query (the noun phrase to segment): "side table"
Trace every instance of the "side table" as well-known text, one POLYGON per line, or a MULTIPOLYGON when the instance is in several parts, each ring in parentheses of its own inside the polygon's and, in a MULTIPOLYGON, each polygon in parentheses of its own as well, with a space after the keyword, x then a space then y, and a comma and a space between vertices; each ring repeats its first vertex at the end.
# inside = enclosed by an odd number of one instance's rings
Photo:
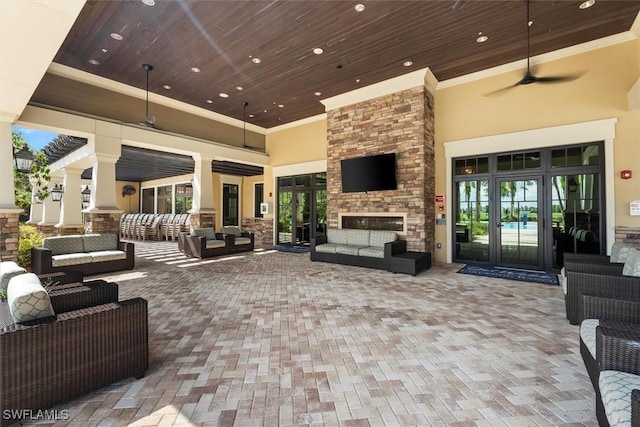
POLYGON ((390 271, 394 273, 403 273, 415 276, 422 271, 430 268, 431 264, 431 254, 423 252, 414 252, 410 251, 391 256, 390 271))

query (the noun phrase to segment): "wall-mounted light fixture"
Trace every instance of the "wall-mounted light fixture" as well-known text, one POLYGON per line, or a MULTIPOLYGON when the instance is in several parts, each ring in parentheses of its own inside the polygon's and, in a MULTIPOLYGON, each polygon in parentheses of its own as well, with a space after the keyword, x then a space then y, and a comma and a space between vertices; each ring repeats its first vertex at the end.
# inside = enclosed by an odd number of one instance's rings
POLYGON ((569 192, 576 192, 578 187, 578 184, 573 176, 569 180, 568 186, 569 192))
POLYGON ((24 145, 18 152, 14 153, 14 159, 17 170, 22 173, 28 173, 31 171, 31 167, 35 157, 31 151, 24 145))
POLYGON ((52 200, 57 202, 61 201, 63 193, 64 193, 63 186, 60 184, 55 184, 53 188, 50 193, 51 195, 52 200))
POLYGON ((88 185, 86 185, 84 189, 81 192, 82 198, 82 202, 84 203, 88 203, 90 202, 91 190, 90 190, 88 185))

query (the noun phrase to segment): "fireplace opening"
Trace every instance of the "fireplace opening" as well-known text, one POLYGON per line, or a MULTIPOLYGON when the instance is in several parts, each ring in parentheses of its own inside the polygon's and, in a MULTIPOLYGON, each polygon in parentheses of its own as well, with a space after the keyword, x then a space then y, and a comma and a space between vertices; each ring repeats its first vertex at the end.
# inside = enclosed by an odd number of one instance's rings
POLYGON ((404 233, 405 231, 405 217, 401 215, 395 216, 383 215, 385 216, 373 215, 350 215, 341 214, 341 228, 346 229, 358 229, 381 230, 386 230, 404 233))

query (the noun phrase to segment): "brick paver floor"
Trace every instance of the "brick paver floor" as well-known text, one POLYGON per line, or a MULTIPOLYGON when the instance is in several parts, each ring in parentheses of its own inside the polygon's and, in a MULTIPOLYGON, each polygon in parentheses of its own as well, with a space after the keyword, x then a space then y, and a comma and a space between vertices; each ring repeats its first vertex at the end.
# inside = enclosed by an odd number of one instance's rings
POLYGON ((461 265, 440 264, 415 277, 355 267, 310 262, 308 254, 263 251, 200 261, 183 257, 173 242, 136 242, 136 270, 97 276, 120 283, 120 299, 141 296, 149 301, 150 367, 144 378, 126 380, 58 407, 69 411, 70 419, 55 425, 92 426, 429 426, 481 426, 596 425, 593 391, 578 353, 578 328, 566 321, 561 287, 455 274, 461 265))

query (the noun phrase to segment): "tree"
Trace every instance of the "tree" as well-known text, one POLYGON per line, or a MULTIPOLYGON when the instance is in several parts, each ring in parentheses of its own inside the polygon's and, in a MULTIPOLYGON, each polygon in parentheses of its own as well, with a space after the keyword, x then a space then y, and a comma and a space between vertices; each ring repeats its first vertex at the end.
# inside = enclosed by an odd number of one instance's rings
MULTIPOLYGON (((49 191, 48 184, 50 180, 50 169, 45 154, 41 151, 34 154, 35 157, 28 174, 18 171, 14 164, 14 186, 15 190, 14 201, 17 206, 28 212, 32 201, 32 189, 35 188, 36 192, 33 198, 38 202, 41 202, 49 196, 49 191)), ((17 152, 26 147, 29 151, 34 152, 20 132, 12 131, 12 141, 14 152, 17 152)))

